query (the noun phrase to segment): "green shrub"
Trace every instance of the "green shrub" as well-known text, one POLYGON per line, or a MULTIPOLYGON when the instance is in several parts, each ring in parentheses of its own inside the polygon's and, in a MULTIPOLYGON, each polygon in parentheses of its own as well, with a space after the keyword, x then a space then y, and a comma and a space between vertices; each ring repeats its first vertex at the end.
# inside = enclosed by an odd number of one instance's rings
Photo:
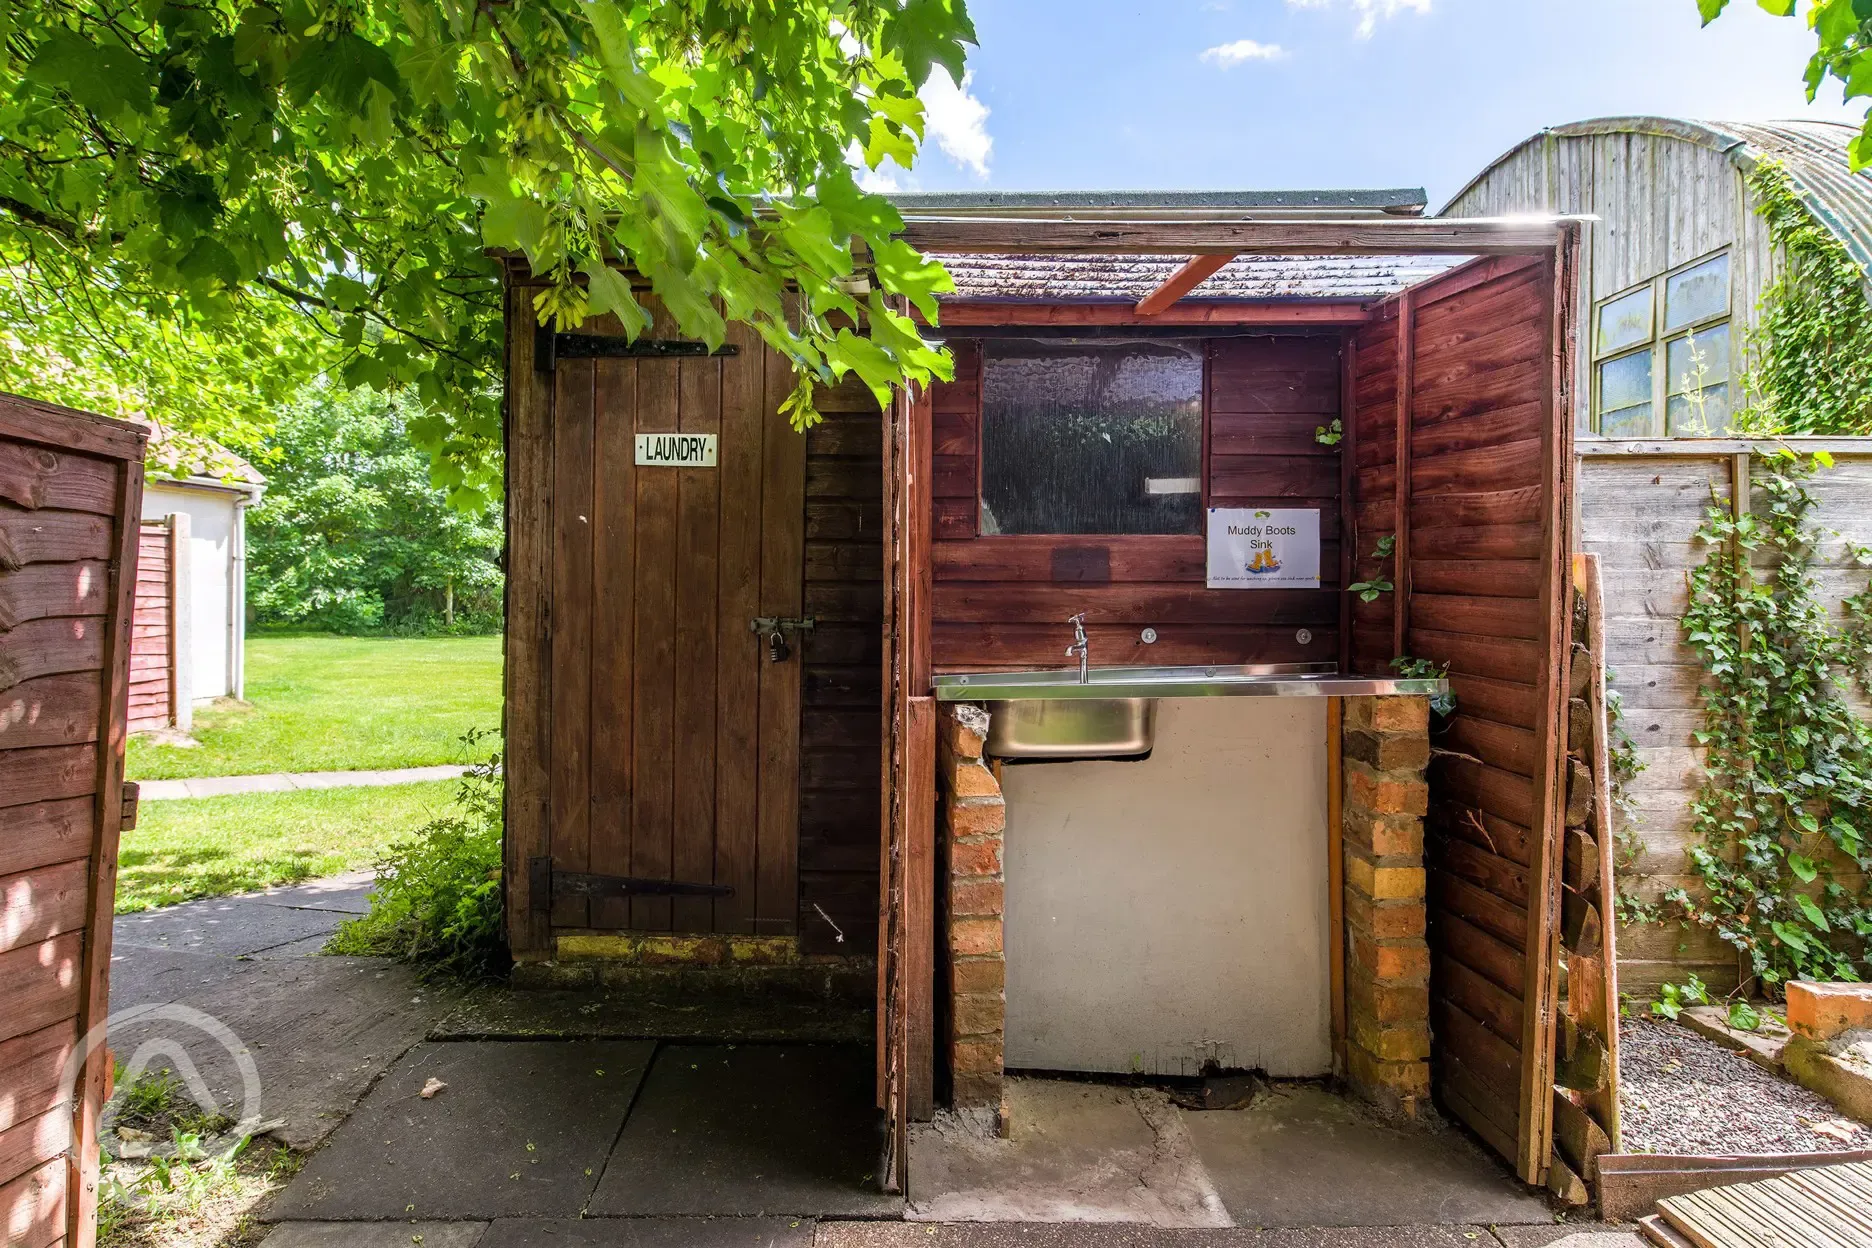
MULTIPOLYGON (((394 844, 378 866, 369 912, 342 925, 326 949, 332 953, 388 957, 414 964, 427 973, 472 979, 501 975, 510 963, 503 932, 501 756, 497 753, 465 774, 455 800, 458 810, 418 829, 408 838, 394 844)), ((472 749, 487 733, 471 730, 463 739, 472 749)))

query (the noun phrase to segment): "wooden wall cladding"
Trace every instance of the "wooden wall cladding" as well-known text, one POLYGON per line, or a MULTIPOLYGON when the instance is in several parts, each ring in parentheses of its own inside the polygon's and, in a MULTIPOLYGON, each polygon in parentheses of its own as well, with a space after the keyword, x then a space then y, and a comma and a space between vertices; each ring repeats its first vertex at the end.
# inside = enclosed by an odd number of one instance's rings
POLYGON ((1205 538, 1201 535, 978 536, 977 530, 982 371, 980 343, 957 343, 957 378, 933 389, 934 598, 933 654, 936 671, 1063 666, 1069 615, 1085 611, 1094 662, 1101 665, 1335 661, 1337 656, 1341 474, 1338 448, 1320 445, 1314 432, 1341 414, 1340 336, 1270 336, 1218 339, 1209 345, 1205 390, 1206 424, 1205 489, 1208 505, 1321 509, 1322 589, 1309 590, 1210 591, 1205 583, 1205 538), (1146 626, 1159 634, 1152 646, 1140 640, 1146 626))
POLYGON ((882 723, 880 684, 883 558, 881 441, 884 421, 872 393, 854 378, 845 385, 818 393, 818 405, 826 420, 808 431, 806 445, 805 610, 818 624, 803 646, 804 680, 800 742, 800 931, 803 950, 870 957, 876 944, 882 723))
POLYGON ((77 1089, 64 1084, 63 1070, 79 1039, 106 1017, 117 842, 123 815, 122 764, 128 696, 129 649, 145 434, 132 425, 0 394, 0 778, 0 1033, 0 1218, 11 1248, 87 1247, 95 1242, 97 1125, 107 1074, 101 1045, 86 1062, 77 1089))
MULTIPOLYGON (((1551 993, 1553 786, 1557 779, 1554 696, 1565 641, 1554 598, 1561 590, 1557 559, 1565 530, 1556 522, 1565 431, 1555 429, 1554 275, 1544 261, 1496 260, 1473 264, 1411 294, 1403 311, 1410 346, 1393 372, 1408 379, 1408 401, 1391 407, 1408 417, 1402 575, 1392 609, 1404 612, 1405 653, 1447 665, 1457 707, 1436 738, 1426 833, 1434 1079, 1440 1101, 1524 1170, 1548 1156, 1528 1081, 1535 1080, 1543 1107, 1552 1077, 1532 1048, 1551 993)), ((1396 516, 1396 468, 1375 451, 1358 478, 1374 487, 1359 513, 1378 521, 1387 502, 1396 516)), ((1377 404, 1368 423, 1360 397, 1359 443, 1383 440, 1384 383, 1374 370, 1369 395, 1377 404)), ((1355 653, 1375 658, 1379 641, 1355 622, 1355 653)), ((1361 528, 1361 552, 1373 543, 1361 528)))
POLYGON ((141 523, 131 656, 128 729, 133 732, 167 727, 174 719, 173 683, 176 637, 173 625, 172 528, 160 520, 141 523))
MULTIPOLYGON (((1396 581, 1396 559, 1377 556, 1378 543, 1397 535, 1397 432, 1400 308, 1396 302, 1384 304, 1375 320, 1352 335, 1349 350, 1351 356, 1349 409, 1344 447, 1352 459, 1352 583, 1372 583, 1380 579, 1396 581)), ((1353 594, 1349 606, 1349 668, 1358 673, 1389 674, 1394 650, 1395 594, 1383 594, 1368 602, 1353 594)))

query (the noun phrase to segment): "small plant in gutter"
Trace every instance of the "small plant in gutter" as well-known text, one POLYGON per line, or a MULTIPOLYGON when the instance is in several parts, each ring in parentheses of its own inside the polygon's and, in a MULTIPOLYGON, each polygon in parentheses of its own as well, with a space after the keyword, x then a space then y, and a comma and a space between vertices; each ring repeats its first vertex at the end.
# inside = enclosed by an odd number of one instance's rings
MULTIPOLYGON (((1404 679, 1444 679, 1448 672, 1448 663, 1439 665, 1430 660, 1414 658, 1409 656, 1400 656, 1392 660, 1392 668, 1404 679)), ((1440 717, 1448 717, 1454 713, 1456 706, 1454 694, 1448 691, 1433 696, 1430 700, 1430 709, 1440 717)))
POLYGON ((1318 444, 1326 446, 1338 446, 1343 440, 1343 423, 1341 419, 1335 418, 1329 426, 1320 426, 1316 428, 1315 439, 1318 444))
MULTIPOLYGON (((1348 587, 1349 591, 1359 594, 1364 602, 1375 602, 1382 594, 1394 591, 1394 584, 1383 577, 1382 573, 1377 573, 1372 580, 1352 583, 1348 587)), ((1374 559, 1383 560, 1392 558, 1395 547, 1395 536, 1386 536, 1377 542, 1373 555, 1374 559)))

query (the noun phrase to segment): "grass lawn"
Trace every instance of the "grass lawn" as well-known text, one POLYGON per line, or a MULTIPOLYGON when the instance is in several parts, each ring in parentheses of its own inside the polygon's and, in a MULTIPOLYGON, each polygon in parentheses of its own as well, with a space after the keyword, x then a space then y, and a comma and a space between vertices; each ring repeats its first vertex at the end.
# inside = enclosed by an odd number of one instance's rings
POLYGON ((139 807, 139 827, 123 835, 120 851, 116 909, 123 914, 202 897, 248 891, 371 867, 390 843, 448 810, 459 782, 448 780, 407 785, 301 791, 145 802, 139 807))
POLYGON ((501 709, 501 640, 498 636, 433 638, 357 638, 300 635, 251 637, 246 644, 246 704, 226 703, 195 711, 193 734, 198 748, 177 748, 133 737, 128 747, 127 775, 134 780, 299 771, 382 769, 479 761, 498 748, 498 738, 488 738, 470 759, 458 738, 469 728, 498 729, 501 709))

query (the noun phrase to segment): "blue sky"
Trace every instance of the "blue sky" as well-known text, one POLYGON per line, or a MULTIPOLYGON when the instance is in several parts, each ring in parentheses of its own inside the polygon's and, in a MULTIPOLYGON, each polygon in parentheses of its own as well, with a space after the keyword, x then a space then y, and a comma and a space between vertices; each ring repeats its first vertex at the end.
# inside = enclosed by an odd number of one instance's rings
POLYGON ((1755 120, 1801 116, 1857 120, 1864 112, 1841 107, 1836 89, 1808 107, 1799 78, 1812 43, 1802 20, 1772 18, 1743 0, 1709 29, 1700 29, 1692 0, 969 0, 982 45, 971 55, 965 93, 943 79, 925 92, 933 128, 915 173, 895 177, 905 189, 1237 189, 1425 186, 1434 210, 1496 156, 1545 126, 1597 116, 1641 112, 1710 119, 1755 120))

